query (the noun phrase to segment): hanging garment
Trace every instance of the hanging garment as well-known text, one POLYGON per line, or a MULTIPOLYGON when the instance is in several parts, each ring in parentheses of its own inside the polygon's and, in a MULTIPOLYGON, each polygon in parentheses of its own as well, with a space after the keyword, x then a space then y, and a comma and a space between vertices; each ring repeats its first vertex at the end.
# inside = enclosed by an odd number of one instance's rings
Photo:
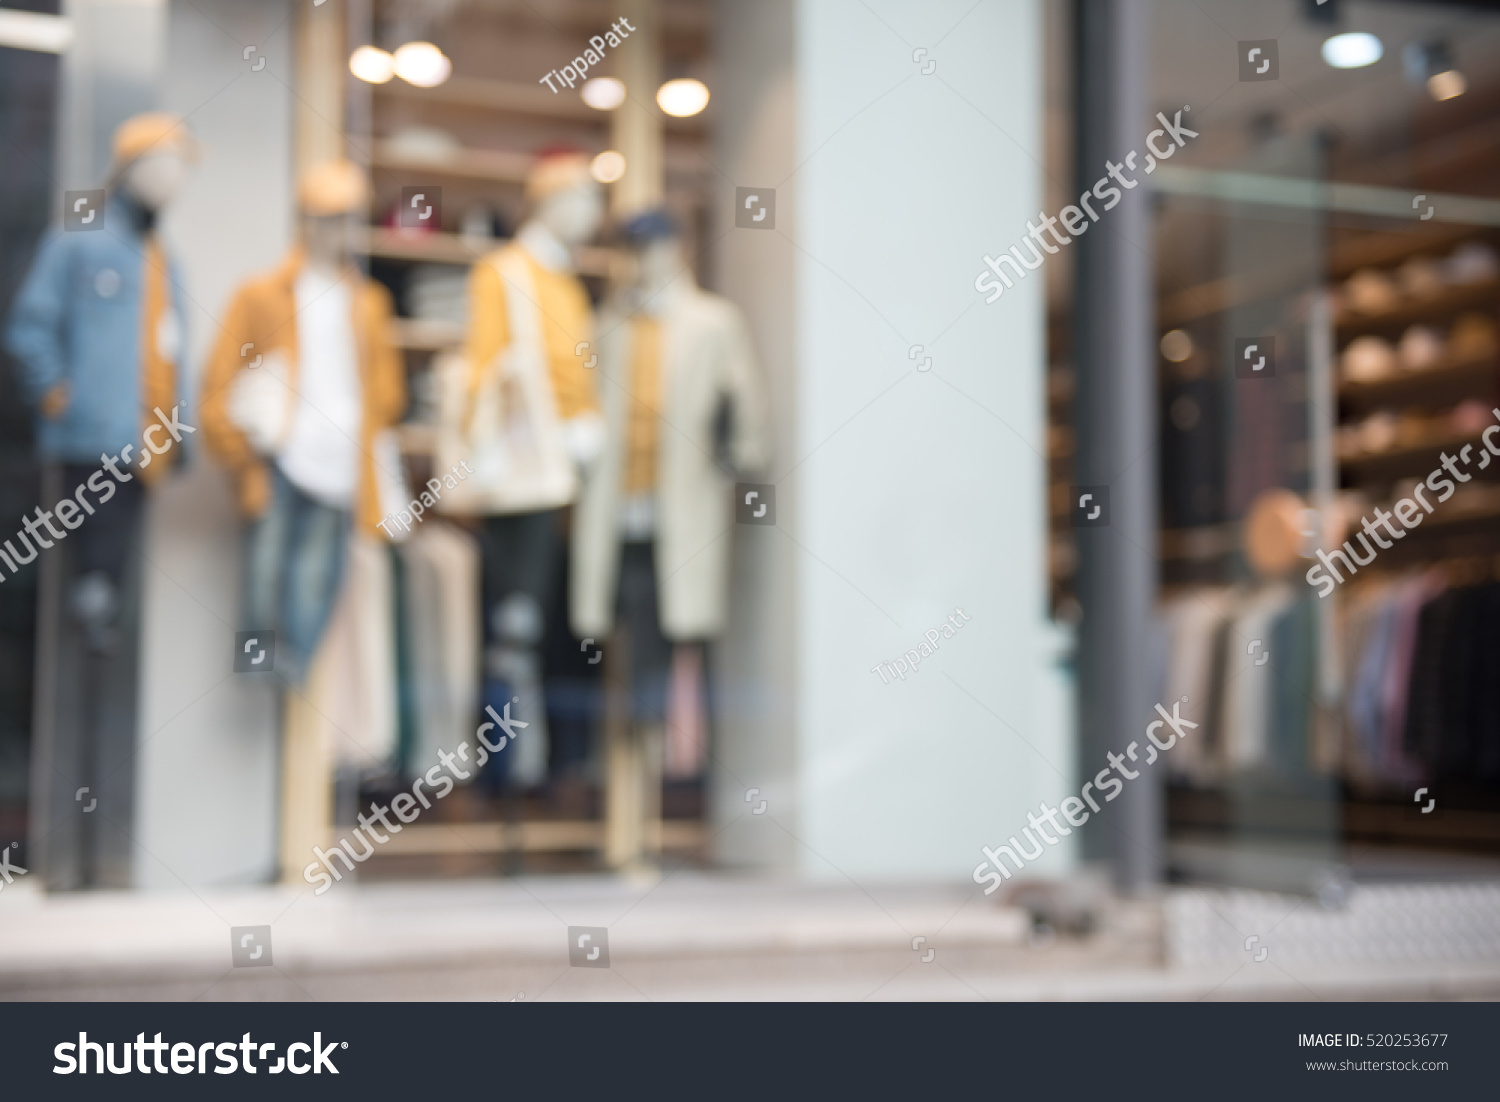
POLYGON ((396 656, 391 606, 395 598, 391 565, 381 540, 358 532, 349 538, 344 583, 315 662, 321 665, 322 677, 308 683, 316 710, 328 729, 324 739, 337 765, 379 769, 388 766, 397 748, 396 656))
POLYGON ((1401 586, 1387 581, 1372 581, 1361 585, 1347 603, 1343 626, 1347 672, 1344 680, 1347 690, 1345 701, 1346 733, 1343 760, 1347 776, 1371 782, 1379 776, 1382 684, 1401 586))
MULTIPOLYGON (((1192 589, 1168 603, 1164 616, 1170 641, 1166 674, 1160 698, 1165 701, 1186 699, 1186 708, 1192 713, 1210 716, 1216 635, 1233 605, 1233 591, 1227 587, 1192 589)), ((1205 778, 1210 763, 1210 740, 1201 738, 1180 740, 1167 759, 1172 773, 1205 778)))
POLYGON ((1500 781, 1500 678, 1495 675, 1500 669, 1500 584, 1485 587, 1484 610, 1475 647, 1476 658, 1475 663, 1473 725, 1474 758, 1472 768, 1474 777, 1485 783, 1500 781))
POLYGON ((708 728, 704 678, 703 646, 699 644, 679 644, 674 647, 669 685, 665 737, 665 775, 670 779, 691 779, 702 774, 706 760, 708 728))
POLYGON ((406 641, 411 670, 415 728, 410 768, 419 774, 439 762, 439 750, 453 753, 464 740, 473 743, 478 711, 478 680, 481 645, 479 618, 479 551, 477 541, 465 532, 434 518, 417 527, 411 538, 398 546, 403 564, 406 641))
POLYGON ((1271 764, 1284 775, 1299 776, 1308 773, 1312 765, 1309 737, 1314 698, 1315 646, 1314 596, 1302 596, 1274 618, 1266 644, 1273 656, 1267 666, 1272 670, 1269 724, 1266 740, 1271 764))
POLYGON ((1271 652, 1271 629, 1273 621, 1293 603, 1294 592, 1286 583, 1275 583, 1253 591, 1243 598, 1232 621, 1227 638, 1227 671, 1223 715, 1223 748, 1225 764, 1232 769, 1258 767, 1268 763, 1270 751, 1269 729, 1272 718, 1272 691, 1278 668, 1271 665, 1279 657, 1271 652))
POLYGON ((1425 772, 1421 762, 1407 753, 1403 745, 1420 614, 1424 606, 1443 591, 1446 583, 1439 572, 1430 571, 1405 584, 1397 601, 1381 686, 1381 723, 1378 760, 1381 776, 1390 782, 1405 783, 1421 778, 1425 772))

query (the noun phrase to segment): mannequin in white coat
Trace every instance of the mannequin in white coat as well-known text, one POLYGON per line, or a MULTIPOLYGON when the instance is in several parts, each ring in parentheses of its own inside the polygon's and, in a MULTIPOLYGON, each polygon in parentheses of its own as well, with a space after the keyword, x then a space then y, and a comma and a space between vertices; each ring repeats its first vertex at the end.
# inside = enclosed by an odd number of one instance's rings
POLYGON ((727 618, 732 479, 764 463, 764 397, 743 317, 732 303, 697 288, 670 215, 658 209, 636 216, 623 229, 636 258, 636 279, 600 321, 600 395, 607 427, 604 447, 585 488, 575 518, 570 609, 575 635, 601 637, 617 629, 612 661, 628 666, 629 723, 606 730, 606 860, 630 868, 659 848, 662 771, 686 779, 700 774, 706 758, 706 644, 722 632, 727 618))

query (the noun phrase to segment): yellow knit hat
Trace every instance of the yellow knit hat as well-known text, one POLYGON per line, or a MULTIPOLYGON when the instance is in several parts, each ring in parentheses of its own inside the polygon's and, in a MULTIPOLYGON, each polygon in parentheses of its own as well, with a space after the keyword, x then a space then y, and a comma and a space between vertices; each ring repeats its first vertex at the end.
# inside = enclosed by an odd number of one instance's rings
POLYGON ((197 161, 198 145, 182 116, 164 112, 149 112, 134 116, 122 123, 114 133, 112 145, 112 175, 117 175, 137 159, 149 153, 173 151, 189 161, 197 161))
POLYGON ((347 159, 335 159, 320 163, 307 171, 299 183, 298 195, 300 207, 304 213, 314 216, 342 215, 364 210, 369 203, 369 182, 363 169, 347 159))

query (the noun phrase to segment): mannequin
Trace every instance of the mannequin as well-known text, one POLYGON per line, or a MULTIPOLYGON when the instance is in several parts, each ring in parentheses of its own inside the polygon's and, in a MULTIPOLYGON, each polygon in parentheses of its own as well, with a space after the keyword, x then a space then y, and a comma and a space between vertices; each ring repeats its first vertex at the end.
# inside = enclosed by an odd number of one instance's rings
POLYGON ((253 521, 248 537, 243 628, 276 630, 275 672, 287 686, 300 687, 337 597, 349 529, 356 523, 373 534, 382 515, 371 451, 374 437, 401 417, 405 404, 404 373, 388 331, 392 311, 389 294, 350 263, 350 217, 368 203, 368 185, 360 168, 346 161, 331 161, 312 169, 301 181, 302 241, 276 271, 245 283, 232 301, 209 367, 203 410, 206 445, 236 474, 241 512, 253 521))
POLYGON ((729 300, 700 291, 684 258, 674 221, 665 210, 650 210, 628 221, 623 232, 636 260, 636 279, 601 321, 600 369, 606 428, 605 446, 582 494, 575 525, 570 600, 574 633, 606 637, 617 623, 629 673, 630 720, 625 731, 606 738, 606 859, 615 866, 638 867, 659 847, 663 746, 676 746, 680 772, 688 776, 702 769, 705 749, 670 718, 668 681, 696 679, 692 691, 702 697, 702 654, 727 623, 729 545, 723 533, 733 530, 732 483, 765 464, 764 394, 743 316, 729 300))
POLYGON ((476 469, 463 494, 445 495, 441 508, 449 512, 483 516, 483 621, 486 643, 482 704, 501 712, 507 702, 530 725, 512 753, 493 756, 488 780, 532 787, 546 778, 548 748, 540 648, 547 630, 546 611, 562 549, 564 513, 575 497, 579 473, 597 453, 604 434, 591 374, 584 362, 592 336, 590 301, 573 263, 573 250, 593 236, 603 218, 603 197, 583 155, 567 152, 542 156, 526 182, 530 213, 513 242, 478 261, 471 274, 469 330, 458 385, 446 386, 437 465, 464 458, 476 469))
POLYGON ((179 117, 151 112, 128 120, 115 132, 104 205, 93 232, 53 231, 43 242, 15 303, 6 336, 7 348, 18 361, 21 390, 37 409, 37 441, 43 464, 42 501, 49 506, 101 472, 107 459, 116 462, 107 499, 101 493, 64 541, 39 528, 36 548, 23 535, 12 555, 47 553, 40 564, 43 618, 62 614, 57 633, 45 632, 38 647, 40 669, 54 671, 53 683, 37 689, 53 699, 39 714, 53 716, 49 730, 38 724, 38 814, 32 838, 45 838, 45 879, 54 888, 127 885, 129 876, 128 822, 132 804, 139 631, 140 542, 147 494, 180 459, 178 432, 164 452, 145 451, 143 436, 161 413, 182 422, 179 359, 183 346, 182 299, 157 231, 160 214, 182 187, 196 153, 193 138, 179 117), (98 829, 101 816, 76 812, 75 791, 86 788, 116 831, 98 829))
POLYGON ((240 510, 247 520, 244 597, 240 625, 245 631, 275 631, 274 674, 284 693, 281 840, 283 874, 290 880, 304 864, 312 845, 324 842, 332 816, 332 765, 306 681, 341 588, 351 528, 384 539, 378 523, 384 514, 374 458, 377 438, 403 415, 406 399, 403 363, 391 340, 392 299, 382 286, 366 278, 350 260, 351 222, 369 206, 369 184, 361 168, 337 159, 313 167, 300 180, 301 241, 276 270, 248 281, 234 295, 207 371, 202 415, 207 446, 235 477, 240 510))

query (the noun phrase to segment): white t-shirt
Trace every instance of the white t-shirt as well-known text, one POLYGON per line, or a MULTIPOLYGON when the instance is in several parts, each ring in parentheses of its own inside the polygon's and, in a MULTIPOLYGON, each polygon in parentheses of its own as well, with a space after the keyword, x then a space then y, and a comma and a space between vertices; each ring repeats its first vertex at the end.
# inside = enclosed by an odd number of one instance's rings
POLYGON ((352 314, 352 298, 349 283, 324 272, 305 267, 295 282, 298 336, 298 398, 290 432, 276 460, 282 472, 294 485, 325 506, 352 509, 358 478, 359 442, 363 411, 352 314))

